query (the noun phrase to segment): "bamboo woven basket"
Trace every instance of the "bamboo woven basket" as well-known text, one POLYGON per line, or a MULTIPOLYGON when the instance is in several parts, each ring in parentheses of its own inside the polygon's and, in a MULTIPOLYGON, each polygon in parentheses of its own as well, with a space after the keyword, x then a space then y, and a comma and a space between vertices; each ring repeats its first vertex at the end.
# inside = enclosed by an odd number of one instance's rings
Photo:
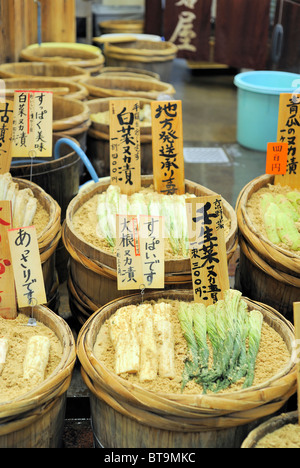
POLYGON ((169 81, 172 68, 173 62, 177 54, 177 46, 171 42, 167 41, 135 40, 136 41, 113 43, 106 42, 104 45, 103 52, 105 59, 106 66, 126 66, 138 68, 143 68, 159 74, 163 81, 169 81))
POLYGON ((273 307, 292 320, 293 312, 293 302, 299 301, 300 293, 300 256, 273 244, 256 229, 249 217, 246 206, 248 201, 252 194, 256 192, 261 188, 274 183, 274 176, 268 175, 264 175, 258 177, 246 185, 240 193, 236 205, 236 210, 239 234, 240 254, 240 264, 238 269, 237 282, 237 286, 243 293, 255 300, 263 301, 273 307))
MULTIPOLYGON (((62 231, 62 238, 69 255, 69 277, 68 282, 70 303, 73 314, 81 324, 94 312, 100 307, 113 299, 124 295, 124 291, 117 291, 117 273, 116 256, 110 253, 97 248, 85 240, 79 237, 73 226, 73 217, 77 210, 87 201, 97 194, 106 190, 110 183, 110 177, 101 179, 98 183, 89 186, 72 200, 68 207, 62 231)), ((165 289, 192 288, 192 281, 190 259, 186 258, 181 260, 165 260, 165 289)), ((227 259, 230 260, 237 247, 237 224, 235 212, 228 202, 223 199, 223 208, 225 216, 231 221, 231 228, 226 240, 227 259)), ((186 192, 194 193, 198 196, 215 194, 211 190, 190 181, 185 180, 186 192)), ((142 180, 142 186, 150 186, 153 182, 153 176, 143 175, 142 180)), ((128 290, 127 294, 134 292, 128 290)))
POLYGON ((39 305, 29 309, 22 309, 22 313, 32 316, 55 332, 62 345, 63 353, 60 363, 51 375, 41 384, 25 394, 13 400, 0 404, 0 448, 60 448, 64 424, 67 392, 69 387, 76 358, 76 349, 73 334, 65 321, 47 307, 39 305))
MULTIPOLYGON (((39 202, 44 208, 49 215, 49 220, 37 237, 41 261, 48 306, 53 303, 53 298, 57 298, 57 291, 58 287, 57 274, 55 267, 55 254, 61 235, 61 208, 55 200, 40 187, 36 184, 27 180, 19 178, 13 178, 14 181, 18 183, 20 189, 26 188, 30 188, 39 202)), ((56 310, 59 304, 55 303, 52 310, 56 310)))
POLYGON ((7 97, 14 97, 14 90, 29 90, 52 91, 54 96, 59 96, 66 97, 70 99, 81 100, 85 100, 88 95, 88 91, 82 84, 70 81, 68 81, 56 78, 38 77, 23 78, 17 77, 19 78, 4 78, 5 90, 7 97))
MULTIPOLYGON (((99 177, 104 177, 110 175, 110 141, 109 124, 97 122, 91 119, 91 124, 88 131, 87 138, 87 155, 91 161, 99 177)), ((141 159, 141 168, 142 174, 153 174, 152 157, 152 127, 150 121, 148 126, 140 126, 141 159)), ((91 114, 108 111, 110 98, 100 98, 87 101, 88 106, 91 114)), ((147 104, 151 105, 151 100, 145 99, 139 99, 141 109, 147 104)), ((114 98, 118 100, 123 98, 114 98)))
POLYGON ((85 69, 83 70, 91 74, 100 72, 104 65, 104 56, 99 48, 91 45, 67 43, 58 43, 55 42, 51 43, 43 43, 42 45, 34 44, 27 47, 20 52, 20 61, 54 63, 60 63, 62 62, 66 65, 74 66, 85 69))
POLYGON ((99 26, 102 34, 119 33, 131 33, 142 34, 144 29, 144 20, 135 20, 132 19, 128 20, 111 20, 103 21, 99 22, 99 26))
POLYGON ((34 77, 57 78, 59 79, 77 81, 83 78, 90 76, 90 73, 79 67, 55 63, 31 62, 17 62, 13 63, 5 63, 0 65, 0 78, 23 78, 34 77))
POLYGON ((101 74, 97 77, 93 77, 81 80, 79 81, 89 90, 89 99, 113 97, 121 97, 125 98, 130 97, 151 99, 152 100, 157 100, 160 95, 167 95, 172 96, 176 93, 174 87, 170 84, 160 81, 151 79, 151 80, 140 78, 107 77, 101 74))
POLYGON ((252 430, 243 442, 240 448, 256 448, 256 445, 260 442, 262 438, 288 424, 298 424, 298 412, 296 411, 287 413, 283 413, 279 415, 274 417, 260 425, 256 428, 252 430))
MULTIPOLYGON (((141 77, 149 79, 152 78, 157 80, 161 80, 159 74, 151 71, 150 70, 142 69, 127 67, 105 67, 101 70, 100 75, 111 76, 120 76, 120 74, 124 77, 141 77)), ((1 72, 1 65, 0 67, 0 74, 1 72)))
MULTIPOLYGON (((264 383, 246 389, 218 394, 198 394, 192 395, 155 393, 132 383, 113 373, 102 363, 95 358, 93 347, 99 330, 104 321, 122 306, 140 303, 142 297, 136 294, 129 297, 114 300, 94 313, 80 330, 77 342, 77 354, 82 367, 81 373, 90 393, 92 423, 96 446, 107 448, 142 448, 236 448, 240 446, 246 435, 264 419, 277 412, 296 391, 297 383, 296 367, 292 360, 277 374, 264 383)), ((253 302, 245 297, 249 307, 258 309, 263 313, 265 321, 282 336, 291 354, 294 337, 293 325, 276 311, 263 304, 253 302)), ((178 291, 153 292, 145 294, 144 301, 164 298, 193 301, 193 292, 189 290, 178 291)))

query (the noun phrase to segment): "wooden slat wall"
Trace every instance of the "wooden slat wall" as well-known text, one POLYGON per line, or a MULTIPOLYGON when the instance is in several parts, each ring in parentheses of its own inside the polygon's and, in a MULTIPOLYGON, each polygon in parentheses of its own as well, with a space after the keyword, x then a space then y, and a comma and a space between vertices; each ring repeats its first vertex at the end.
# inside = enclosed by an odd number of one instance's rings
POLYGON ((0 0, 0 63, 11 62, 18 61, 20 52, 24 48, 29 44, 37 42, 37 7, 33 0, 0 0))
MULTIPOLYGON (((38 8, 34 0, 0 0, 0 63, 12 62, 19 61, 19 56, 22 49, 31 44, 36 43, 38 39, 37 28, 38 8)), ((76 13, 75 0, 40 0, 41 4, 42 18, 42 42, 76 42, 76 13)))
POLYGON ((40 0, 42 9, 42 42, 76 42, 76 9, 75 0, 40 0))

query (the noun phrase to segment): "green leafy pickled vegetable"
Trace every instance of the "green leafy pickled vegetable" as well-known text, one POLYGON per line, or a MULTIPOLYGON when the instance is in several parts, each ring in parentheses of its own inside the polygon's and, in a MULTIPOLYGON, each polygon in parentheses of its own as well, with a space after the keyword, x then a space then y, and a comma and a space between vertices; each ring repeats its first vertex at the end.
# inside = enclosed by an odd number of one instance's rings
POLYGON ((203 304, 193 303, 180 303, 178 315, 182 330, 187 341, 189 352, 186 360, 182 377, 182 390, 191 379, 202 386, 204 394, 208 391, 218 392, 245 378, 243 385, 245 389, 253 384, 256 359, 260 344, 263 315, 257 310, 249 312, 247 303, 241 296, 241 292, 233 289, 224 292, 224 298, 207 307, 203 304), (212 356, 210 359, 209 342, 212 350, 212 356))
POLYGON ((263 322, 263 316, 261 312, 256 310, 251 310, 249 316, 249 339, 247 355, 247 373, 243 387, 245 388, 251 386, 254 379, 254 375, 256 359, 260 344, 262 324, 263 322))

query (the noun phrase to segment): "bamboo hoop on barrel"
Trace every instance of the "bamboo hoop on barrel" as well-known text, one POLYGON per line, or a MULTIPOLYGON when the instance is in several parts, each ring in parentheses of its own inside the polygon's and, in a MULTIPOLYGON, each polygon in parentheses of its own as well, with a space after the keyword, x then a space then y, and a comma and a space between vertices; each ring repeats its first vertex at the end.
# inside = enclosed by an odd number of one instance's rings
POLYGON ((5 78, 19 78, 38 77, 50 78, 68 80, 75 82, 90 75, 88 71, 84 70, 80 67, 57 63, 29 62, 17 62, 13 63, 8 63, 0 64, 0 77, 5 78))
POLYGON ((103 52, 105 57, 106 56, 123 60, 129 59, 130 61, 149 62, 163 62, 174 59, 176 57, 178 49, 176 45, 169 41, 157 41, 137 40, 124 43, 105 43, 103 52))
POLYGON ((173 86, 174 85, 153 79, 150 80, 137 77, 130 78, 114 77, 105 76, 100 74, 99 76, 95 77, 86 78, 79 81, 81 83, 88 89, 90 98, 96 98, 123 97, 123 99, 130 97, 139 98, 143 98, 152 100, 156 100, 160 94, 175 95, 175 90, 173 86))
POLYGON ((70 44, 70 46, 53 43, 53 45, 49 43, 47 45, 35 46, 31 45, 21 51, 20 56, 21 61, 33 62, 56 63, 62 63, 72 66, 74 66, 85 69, 94 68, 100 71, 104 64, 104 57, 100 49, 96 47, 87 49, 88 48, 77 48, 70 44))
MULTIPOLYGON (((93 352, 93 347, 99 330, 104 322, 121 306, 140 303, 140 295, 136 294, 123 298, 114 300, 102 307, 88 319, 79 332, 77 343, 77 354, 82 367, 82 377, 92 394, 121 414, 141 424, 159 429, 175 431, 192 432, 218 430, 246 424, 271 414, 280 409, 292 394, 296 392, 297 382, 296 367, 292 360, 277 374, 265 382, 249 388, 221 394, 206 394, 184 395, 156 393, 145 389, 129 382, 109 370, 104 364, 97 360, 93 352)), ((264 316, 264 320, 278 332, 285 341, 291 354, 292 344, 294 338, 294 329, 292 324, 271 307, 244 298, 251 309, 255 308, 260 310, 264 316)), ((163 298, 193 301, 193 292, 189 290, 171 291, 145 293, 144 300, 155 300, 163 298)))

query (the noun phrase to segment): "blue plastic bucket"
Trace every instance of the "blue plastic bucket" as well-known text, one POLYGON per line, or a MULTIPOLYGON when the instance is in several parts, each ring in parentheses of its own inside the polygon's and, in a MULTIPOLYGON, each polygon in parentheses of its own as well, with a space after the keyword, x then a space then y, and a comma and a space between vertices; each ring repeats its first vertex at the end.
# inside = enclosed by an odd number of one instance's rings
POLYGON ((291 93, 296 89, 300 87, 300 75, 288 72, 272 71, 250 71, 235 75, 234 82, 238 89, 237 98, 237 142, 248 148, 260 151, 266 151, 268 142, 272 142, 277 141, 277 133, 279 106, 279 95, 282 93, 291 93))

